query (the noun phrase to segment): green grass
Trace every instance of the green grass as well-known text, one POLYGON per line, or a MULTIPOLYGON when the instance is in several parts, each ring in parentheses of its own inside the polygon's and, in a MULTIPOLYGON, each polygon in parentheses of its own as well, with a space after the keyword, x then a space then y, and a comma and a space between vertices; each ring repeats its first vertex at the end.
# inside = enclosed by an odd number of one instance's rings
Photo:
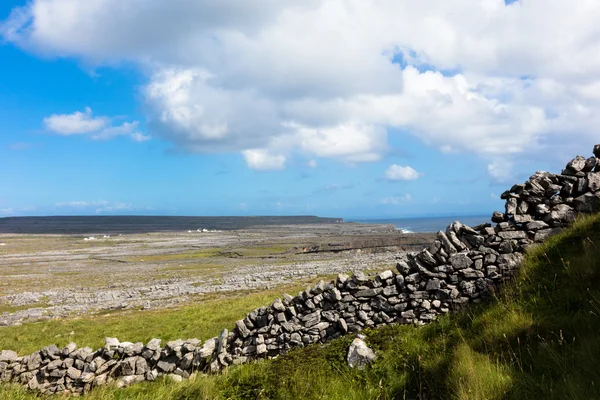
MULTIPOLYGON (((423 399, 454 399, 458 400, 501 399, 600 399, 600 248, 600 215, 580 219, 571 229, 529 252, 520 275, 505 287, 498 297, 459 314, 445 317, 426 327, 390 326, 365 331, 368 343, 377 351, 378 360, 363 371, 349 370, 344 359, 352 336, 338 339, 324 346, 314 345, 273 360, 234 367, 217 376, 199 376, 179 384, 164 380, 154 383, 145 383, 123 390, 105 388, 89 393, 88 399, 423 399)), ((172 315, 169 311, 155 312, 146 317, 141 314, 126 318, 108 316, 76 341, 95 344, 107 332, 121 332, 124 340, 146 340, 152 336, 167 338, 213 335, 221 328, 232 326, 232 321, 256 305, 269 303, 276 293, 266 292, 242 298, 222 300, 222 307, 210 307, 194 313, 172 315)), ((55 321, 38 325, 36 329, 25 326, 2 330, 0 348, 37 349, 44 338, 44 345, 56 330, 44 331, 46 326, 76 323, 55 321)), ((0 387, 0 398, 31 399, 34 395, 13 387, 0 387)))

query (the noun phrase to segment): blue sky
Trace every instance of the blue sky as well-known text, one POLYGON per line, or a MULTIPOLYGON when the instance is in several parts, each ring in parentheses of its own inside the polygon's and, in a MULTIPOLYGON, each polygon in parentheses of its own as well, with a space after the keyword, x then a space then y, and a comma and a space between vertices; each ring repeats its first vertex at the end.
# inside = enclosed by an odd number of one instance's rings
POLYGON ((557 171, 575 154, 589 155, 596 140, 600 99, 595 93, 600 81, 600 60, 591 58, 590 30, 599 31, 589 14, 599 16, 599 8, 571 10, 551 1, 545 16, 531 12, 543 3, 457 1, 453 14, 444 12, 444 1, 432 11, 406 2, 383 2, 377 6, 349 6, 350 2, 308 1, 303 7, 287 1, 256 0, 248 10, 234 2, 133 2, 131 9, 114 0, 96 0, 87 6, 66 0, 8 1, 0 6, 0 216, 145 214, 164 215, 285 215, 306 214, 350 218, 384 218, 429 215, 489 214, 503 206, 497 195, 540 169, 557 171), (565 25, 582 27, 565 49, 552 44, 552 27, 562 14, 565 25), (458 40, 446 44, 447 36, 413 25, 406 31, 397 26, 439 18, 458 40), (502 27, 512 25, 516 36, 527 30, 529 39, 511 41, 502 27), (585 63, 574 69, 571 60, 586 56, 585 63), (482 35, 481 18, 487 22, 482 35), (357 25, 364 34, 354 35, 357 25), (535 41, 545 37, 544 47, 535 41))

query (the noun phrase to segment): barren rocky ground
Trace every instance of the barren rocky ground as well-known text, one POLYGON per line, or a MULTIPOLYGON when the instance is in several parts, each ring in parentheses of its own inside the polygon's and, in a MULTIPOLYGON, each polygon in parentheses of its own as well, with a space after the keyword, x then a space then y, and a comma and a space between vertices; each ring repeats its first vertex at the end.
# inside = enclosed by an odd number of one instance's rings
POLYGON ((432 240, 434 234, 402 234, 389 225, 344 224, 328 224, 263 226, 238 230, 205 232, 195 231, 105 235, 101 232, 92 235, 0 234, 0 288, 0 325, 12 325, 35 320, 122 309, 167 307, 191 301, 200 301, 209 293, 243 291, 271 288, 298 280, 358 270, 365 271, 391 269, 404 252, 419 250, 432 240))

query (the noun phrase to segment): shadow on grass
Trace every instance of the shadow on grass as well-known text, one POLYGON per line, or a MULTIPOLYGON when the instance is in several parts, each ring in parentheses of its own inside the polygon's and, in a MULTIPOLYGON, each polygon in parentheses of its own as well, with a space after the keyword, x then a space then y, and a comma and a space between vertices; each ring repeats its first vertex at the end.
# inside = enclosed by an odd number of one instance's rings
MULTIPOLYGON (((573 228, 530 251, 519 276, 504 288, 499 297, 459 314, 445 317, 427 327, 389 326, 365 331, 368 343, 377 351, 379 358, 372 366, 362 371, 349 370, 345 361, 346 352, 352 337, 341 338, 325 346, 315 345, 295 351, 279 359, 233 368, 226 374, 217 378, 216 385, 220 397, 230 399, 469 399, 581 399, 600 398, 600 369, 596 366, 600 356, 600 215, 579 220, 573 228)), ((193 398, 194 388, 188 388, 173 398, 183 399, 193 398)))

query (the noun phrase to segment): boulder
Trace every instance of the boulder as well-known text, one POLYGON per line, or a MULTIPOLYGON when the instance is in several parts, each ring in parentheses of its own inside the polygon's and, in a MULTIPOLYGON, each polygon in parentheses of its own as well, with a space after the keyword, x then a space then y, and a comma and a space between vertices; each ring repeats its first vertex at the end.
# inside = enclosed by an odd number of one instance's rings
POLYGON ((347 359, 348 365, 352 368, 364 369, 364 367, 373 362, 376 358, 376 356, 372 349, 369 348, 364 341, 364 336, 359 334, 355 340, 352 343, 349 348, 347 359))

